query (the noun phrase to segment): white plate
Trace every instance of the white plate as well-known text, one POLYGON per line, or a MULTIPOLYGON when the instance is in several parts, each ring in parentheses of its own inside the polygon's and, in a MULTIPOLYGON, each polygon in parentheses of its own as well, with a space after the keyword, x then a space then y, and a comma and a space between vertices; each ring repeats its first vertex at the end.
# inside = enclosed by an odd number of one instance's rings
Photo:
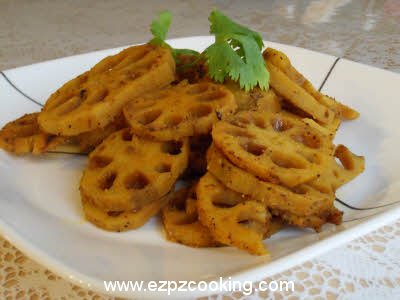
MULTIPOLYGON (((60 154, 50 154, 43 158, 22 157, 18 158, 0 151, 0 233, 29 256, 55 272, 79 285, 106 293, 102 280, 211 280, 220 277, 242 280, 258 280, 290 267, 374 229, 400 216, 399 194, 400 190, 400 161, 397 153, 400 146, 400 134, 397 113, 400 107, 397 94, 400 83, 399 75, 319 53, 267 41, 265 45, 275 47, 287 53, 296 67, 318 87, 324 82, 323 91, 356 108, 361 112, 361 118, 357 121, 346 123, 340 129, 336 141, 348 145, 355 152, 366 156, 366 170, 360 177, 338 191, 338 197, 344 202, 335 204, 345 212, 343 225, 337 227, 326 225, 321 233, 290 229, 285 230, 265 241, 271 253, 271 257, 255 257, 233 248, 195 249, 168 242, 164 239, 159 221, 155 219, 138 230, 124 233, 109 233, 98 229, 83 219, 77 185, 87 158, 81 156, 60 154)), ((65 58, 5 71, 0 75, 0 126, 22 114, 39 110, 40 106, 32 101, 44 103, 49 94, 64 82, 82 72, 107 55, 118 52, 119 48, 65 58)), ((169 41, 174 46, 202 50, 213 40, 209 37, 193 37, 169 41)), ((115 292, 114 295, 128 297, 162 297, 166 294, 142 291, 138 292, 115 292)), ((194 291, 189 296, 200 296, 208 292, 194 291)), ((184 297, 190 294, 179 293, 174 295, 184 297)))

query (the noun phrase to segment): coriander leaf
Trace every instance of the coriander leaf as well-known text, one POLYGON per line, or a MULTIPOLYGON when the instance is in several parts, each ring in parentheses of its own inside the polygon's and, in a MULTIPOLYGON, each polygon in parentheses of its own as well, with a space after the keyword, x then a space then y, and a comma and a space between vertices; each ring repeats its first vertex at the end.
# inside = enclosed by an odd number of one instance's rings
POLYGON ((215 43, 207 48, 204 52, 209 74, 211 78, 218 82, 223 82, 227 76, 235 81, 239 82, 241 88, 248 91, 258 85, 262 89, 267 89, 269 81, 269 73, 267 69, 261 53, 263 42, 261 36, 257 33, 245 27, 234 22, 215 9, 209 17, 211 23, 210 30, 215 36, 215 43))
POLYGON ((210 27, 210 33, 215 34, 216 36, 220 35, 231 34, 238 34, 252 37, 257 43, 260 49, 264 46, 262 38, 260 34, 245 27, 241 25, 236 23, 223 14, 217 10, 213 10, 209 16, 209 20, 211 24, 210 27))
POLYGON ((190 49, 173 49, 172 52, 173 50, 173 54, 174 56, 183 55, 192 55, 196 56, 200 55, 200 53, 194 50, 190 49))
POLYGON ((168 11, 164 11, 159 14, 157 19, 153 20, 151 24, 151 31, 154 37, 151 41, 151 43, 159 45, 161 45, 165 44, 165 40, 171 23, 172 16, 170 12, 168 11))
POLYGON ((200 55, 198 52, 190 49, 174 49, 167 43, 165 41, 171 23, 172 17, 171 13, 168 11, 162 11, 158 16, 151 24, 151 28, 150 29, 153 35, 153 38, 150 43, 168 48, 170 49, 174 58, 177 64, 179 61, 178 55, 193 55, 199 57, 200 55))

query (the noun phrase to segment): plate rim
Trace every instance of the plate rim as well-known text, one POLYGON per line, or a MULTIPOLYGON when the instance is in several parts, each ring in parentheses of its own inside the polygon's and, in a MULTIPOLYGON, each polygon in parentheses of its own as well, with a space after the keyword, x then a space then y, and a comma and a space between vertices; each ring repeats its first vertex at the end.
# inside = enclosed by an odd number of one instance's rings
MULTIPOLYGON (((229 280, 237 280, 242 281, 246 280, 257 281, 286 270, 294 266, 328 251, 368 233, 397 219, 400 215, 400 202, 393 205, 391 209, 378 213, 363 220, 359 220, 357 224, 350 228, 346 228, 327 237, 323 237, 312 244, 302 248, 288 255, 283 256, 273 261, 266 262, 229 275, 229 280)), ((75 270, 54 257, 50 256, 40 248, 21 235, 10 225, 0 218, 0 235, 14 246, 20 250, 28 257, 40 265, 50 270, 66 280, 83 288, 92 290, 107 295, 121 297, 149 297, 161 299, 165 296, 165 292, 135 291, 107 291, 101 279, 87 275, 75 270)), ((123 48, 131 46, 131 45, 126 45, 113 48, 98 50, 34 63, 18 67, 0 71, 2 73, 35 66, 44 63, 81 56, 104 51, 123 48)), ((215 293, 217 292, 209 291, 189 291, 183 292, 173 291, 170 296, 177 298, 188 297, 186 296, 201 297, 215 293)), ((321 52, 291 45, 270 41, 263 40, 266 43, 273 43, 324 55, 328 57, 339 58, 336 56, 321 52)), ((341 57, 340 59, 378 70, 400 75, 398 73, 373 66, 352 61, 341 57)), ((187 39, 208 38, 213 37, 208 35, 200 35, 198 36, 190 36, 171 39, 167 41, 172 42, 187 39)), ((222 280, 228 280, 225 276, 222 280)), ((137 45, 141 43, 131 44, 137 45)))

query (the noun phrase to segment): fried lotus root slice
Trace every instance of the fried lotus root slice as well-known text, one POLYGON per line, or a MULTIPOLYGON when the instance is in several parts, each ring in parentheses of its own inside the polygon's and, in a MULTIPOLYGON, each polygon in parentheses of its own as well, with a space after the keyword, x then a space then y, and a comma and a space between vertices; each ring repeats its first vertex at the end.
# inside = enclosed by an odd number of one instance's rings
POLYGON ((80 153, 88 153, 92 151, 105 139, 111 134, 128 126, 125 121, 123 114, 121 113, 116 119, 107 125, 103 128, 99 128, 88 132, 83 133, 74 138, 74 139, 78 145, 80 153))
MULTIPOLYGON (((314 102, 314 106, 320 108, 315 102, 311 100, 310 96, 314 98, 318 103, 333 111, 336 117, 341 119, 348 120, 356 119, 359 115, 359 113, 353 109, 341 103, 330 97, 323 94, 316 90, 309 80, 308 80, 299 72, 293 67, 288 57, 284 53, 272 48, 268 48, 264 51, 263 55, 269 67, 272 67, 274 75, 274 80, 271 79, 271 86, 280 90, 282 81, 291 80, 291 85, 299 96, 304 95, 304 99, 309 101, 309 105, 314 102), (281 82, 277 81, 281 78, 281 82)), ((322 116, 315 117, 311 112, 304 109, 305 104, 297 103, 294 96, 287 99, 300 108, 302 108, 306 112, 313 116, 319 121, 323 122, 324 121, 318 118, 322 118, 322 116)), ((289 95, 290 91, 285 92, 289 95)))
POLYGON ((154 216, 168 203, 170 195, 168 193, 167 195, 140 208, 142 209, 126 211, 105 211, 92 204, 88 198, 84 195, 81 196, 83 210, 86 219, 96 226, 105 230, 119 232, 130 230, 138 228, 144 225, 148 220, 154 216))
POLYGON ((106 57, 88 71, 66 83, 58 90, 50 96, 38 118, 41 128, 49 133, 66 136, 73 136, 104 127, 112 121, 122 110, 123 105, 130 100, 147 92, 166 86, 174 80, 175 63, 169 49, 146 44, 128 48, 113 56, 106 57))
POLYGON ((255 255, 263 255, 268 253, 263 243, 263 238, 267 234, 269 226, 270 215, 264 204, 235 192, 227 188, 212 175, 207 172, 200 180, 197 187, 198 207, 199 216, 201 223, 208 227, 211 233, 216 240, 223 244, 234 246, 255 255))
POLYGON ((59 137, 43 132, 39 127, 37 120, 38 113, 30 113, 32 114, 27 114, 15 120, 10 122, 3 127, 0 132, 0 147, 7 151, 18 155, 30 153, 37 155, 41 154, 54 149, 59 145, 64 143, 67 139, 63 137, 59 137))
POLYGON ((226 80, 223 85, 228 88, 233 94, 238 107, 237 111, 256 110, 263 110, 274 112, 279 112, 281 109, 280 100, 278 96, 274 93, 272 89, 265 91, 257 87, 248 92, 247 92, 240 88, 239 83, 231 80, 226 80))
POLYGON ((162 213, 163 224, 168 240, 192 247, 215 247, 220 245, 212 236, 208 228, 201 224, 198 218, 195 186, 191 188, 184 188, 176 192, 172 196, 170 201, 167 206, 163 208, 162 213))
POLYGON ((292 215, 296 215, 301 217, 324 214, 332 208, 335 197, 333 193, 323 193, 316 189, 308 185, 304 184, 292 189, 261 180, 255 176, 233 165, 213 144, 208 151, 207 155, 208 167, 208 172, 212 174, 225 185, 229 188, 241 194, 248 195, 254 199, 263 203, 269 208, 287 212, 292 215))
POLYGON ((286 223, 293 226, 301 228, 313 228, 316 232, 320 232, 322 226, 328 223, 339 225, 342 223, 342 218, 343 212, 339 211, 336 207, 332 206, 329 210, 327 210, 322 214, 307 216, 299 216, 279 209, 271 210, 271 213, 276 216, 278 216, 286 223))
POLYGON ((330 138, 290 114, 282 112, 276 114, 268 112, 241 112, 229 121, 219 122, 214 126, 212 133, 214 143, 231 161, 239 167, 265 180, 275 183, 293 187, 308 181, 318 176, 327 165, 334 148, 330 138))
POLYGON ((159 142, 144 140, 132 134, 129 129, 124 129, 112 134, 105 140, 90 154, 88 164, 83 174, 80 184, 80 192, 90 199, 93 204, 104 210, 121 211, 137 209, 164 196, 172 187, 178 178, 187 167, 189 151, 188 140, 159 142))
POLYGON ((335 192, 338 188, 352 180, 364 171, 365 167, 365 157, 356 155, 349 150, 346 146, 342 145, 338 145, 335 150, 334 156, 331 160, 330 165, 320 176, 309 183, 309 185, 323 192, 335 192), (336 157, 339 161, 339 162, 335 159, 336 157))
POLYGON ((135 134, 159 140, 163 140, 179 139, 185 137, 207 134, 211 131, 213 124, 222 118, 235 112, 236 108, 236 104, 233 96, 231 92, 223 86, 209 82, 203 82, 195 84, 189 84, 184 82, 163 91, 152 99, 136 99, 129 102, 124 108, 124 114, 127 121, 132 128, 135 134))

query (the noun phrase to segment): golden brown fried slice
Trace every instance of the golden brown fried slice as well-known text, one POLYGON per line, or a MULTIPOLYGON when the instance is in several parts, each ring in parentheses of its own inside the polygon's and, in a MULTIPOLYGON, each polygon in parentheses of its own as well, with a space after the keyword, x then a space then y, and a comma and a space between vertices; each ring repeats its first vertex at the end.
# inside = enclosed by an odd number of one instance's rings
POLYGON ((176 83, 186 79, 190 83, 196 83, 202 80, 207 74, 206 67, 203 60, 201 59, 196 55, 182 54, 177 56, 176 63, 176 83))
POLYGON ((255 255, 263 255, 268 253, 263 243, 263 239, 269 230, 270 222, 270 215, 264 204, 253 200, 253 199, 233 191, 227 188, 212 175, 207 172, 200 180, 197 187, 198 209, 199 216, 201 223, 208 227, 215 240, 223 244, 234 246, 255 255))
POLYGON ((161 198, 170 190, 187 166, 189 151, 188 140, 159 142, 144 140, 132 134, 129 129, 124 129, 112 134, 105 140, 90 154, 88 165, 83 174, 80 184, 81 194, 86 197, 95 205, 103 210, 124 211, 138 209, 151 202, 161 198))
POLYGON ((311 116, 316 120, 324 124, 328 124, 334 120, 335 114, 333 111, 321 104, 312 96, 294 82, 288 76, 272 63, 265 61, 270 74, 270 84, 272 88, 276 91, 278 95, 282 96, 283 98, 311 116))
POLYGON ((238 107, 237 111, 254 110, 259 109, 273 112, 277 112, 281 110, 280 100, 274 92, 270 88, 268 91, 264 91, 257 87, 252 90, 247 92, 240 88, 239 84, 231 80, 227 80, 224 84, 233 94, 238 107))
POLYGON ((168 240, 193 247, 215 247, 221 245, 212 236, 208 228, 201 224, 198 219, 197 206, 197 199, 195 189, 195 185, 191 188, 184 188, 174 193, 170 202, 162 211, 162 216, 164 227, 168 240))
POLYGON ((101 61, 90 70, 63 85, 60 89, 50 96, 38 118, 39 124, 44 131, 57 135, 73 136, 99 128, 103 128, 121 113, 123 105, 130 100, 145 93, 168 85, 174 79, 175 63, 169 49, 146 44, 128 48, 117 54, 106 58, 101 61))
POLYGON ((152 217, 158 213, 168 202, 170 197, 169 193, 166 196, 147 204, 140 209, 128 211, 105 211, 92 204, 88 198, 84 195, 81 195, 82 205, 85 216, 86 219, 98 227, 104 229, 104 230, 120 232, 138 228, 144 225, 152 217))
POLYGON ((319 232, 324 224, 329 223, 339 225, 342 223, 342 217, 343 213, 333 206, 328 210, 326 210, 323 214, 307 216, 299 216, 288 212, 283 210, 275 209, 271 210, 272 214, 279 217, 281 219, 287 224, 297 227, 302 228, 312 228, 316 231, 319 232))
POLYGON ((157 96, 152 99, 137 99, 129 102, 124 108, 124 114, 127 121, 137 135, 148 137, 158 140, 164 140, 179 139, 185 137, 207 134, 211 131, 212 126, 220 119, 233 113, 236 109, 236 105, 232 93, 223 86, 209 82, 204 82, 196 84, 188 84, 184 82, 178 85, 162 91, 157 96))
MULTIPOLYGON (((280 72, 284 73, 293 83, 300 87, 315 99, 319 103, 333 111, 338 118, 349 120, 356 119, 359 115, 359 113, 351 108, 341 103, 336 101, 332 98, 321 93, 317 90, 314 87, 304 76, 293 67, 288 57, 284 53, 272 48, 267 48, 263 54, 264 58, 267 62, 269 67, 273 68, 273 73, 276 73, 276 78, 282 78, 287 79, 280 72), (280 71, 276 70, 276 67, 280 71)), ((304 109, 291 99, 287 99, 295 104, 314 117, 319 121, 323 121, 314 116, 310 111, 304 109)), ((274 84, 271 83, 272 87, 277 84, 274 79, 274 84)), ((303 99, 310 99, 308 96, 303 99)), ((330 122, 322 122, 326 124, 330 122)), ((294 90, 299 91, 299 88, 294 90)), ((305 95, 302 92, 301 95, 305 95)))
POLYGON ((43 132, 39 127, 37 120, 38 113, 30 113, 32 114, 27 114, 17 119, 6 124, 0 131, 0 147, 7 151, 18 155, 30 153, 37 155, 41 154, 54 149, 59 145, 64 143, 67 139, 63 137, 59 137, 49 134, 43 132))
POLYGON ((334 192, 341 186, 352 180, 364 171, 365 167, 365 161, 364 157, 353 154, 348 148, 343 145, 338 145, 335 150, 334 157, 332 157, 330 165, 320 176, 309 183, 309 185, 325 193, 330 192, 334 192), (340 162, 340 164, 334 159, 337 158, 340 162))
POLYGON ((74 137, 75 142, 77 143, 81 153, 88 153, 92 151, 105 139, 111 134, 128 126, 122 113, 115 120, 103 128, 99 128, 92 131, 86 132, 74 137))
POLYGON ((229 121, 219 122, 214 126, 212 133, 214 143, 234 164, 263 179, 271 182, 293 187, 317 177, 327 165, 334 148, 330 138, 304 123, 299 118, 287 113, 282 112, 276 114, 268 112, 241 112, 229 121))
POLYGON ((245 195, 249 195, 255 200, 263 202, 269 209, 278 209, 282 211, 286 211, 291 214, 302 216, 322 215, 333 205, 334 197, 334 193, 323 193, 314 188, 304 184, 292 189, 261 180, 255 176, 239 168, 233 164, 213 145, 209 149, 207 157, 208 165, 208 171, 229 188, 237 192, 245 195))

